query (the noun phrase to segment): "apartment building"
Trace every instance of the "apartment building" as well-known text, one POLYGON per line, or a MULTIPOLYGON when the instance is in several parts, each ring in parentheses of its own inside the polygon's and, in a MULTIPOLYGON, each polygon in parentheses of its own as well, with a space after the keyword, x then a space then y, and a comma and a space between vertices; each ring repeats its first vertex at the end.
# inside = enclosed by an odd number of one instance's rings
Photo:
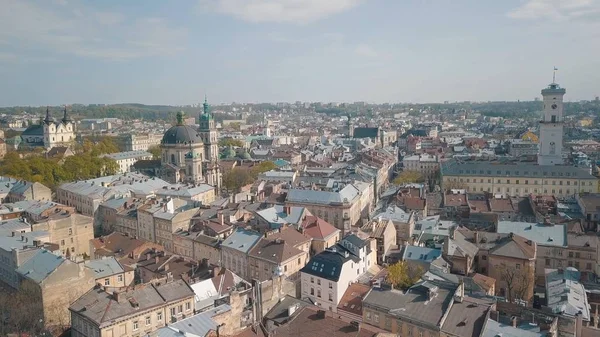
POLYGON ((438 337, 461 336, 480 336, 484 325, 473 323, 484 319, 489 315, 489 311, 493 306, 492 300, 467 297, 464 296, 464 285, 447 283, 442 281, 421 281, 405 291, 392 289, 386 286, 372 288, 363 299, 363 322, 400 336, 438 337))
POLYGON ((486 192, 511 196, 527 196, 531 193, 535 194, 554 195, 558 197, 567 197, 587 192, 594 193, 598 191, 598 179, 590 174, 588 170, 572 166, 547 166, 521 162, 512 163, 481 161, 459 161, 453 160, 443 164, 441 168, 443 186, 457 183, 463 185, 468 192, 486 192))
POLYGON ((339 304, 350 284, 354 282, 370 268, 376 264, 376 252, 372 244, 373 240, 363 240, 353 234, 344 238, 339 242, 311 258, 301 271, 301 298, 308 299, 317 305, 329 311, 337 312, 339 304))
POLYGON ((424 176, 430 176, 437 173, 440 167, 440 161, 438 155, 423 154, 415 155, 404 157, 402 161, 404 170, 407 171, 413 171, 421 173, 424 176))
POLYGON ((36 238, 44 242, 54 243, 59 246, 62 255, 67 257, 84 256, 90 256, 90 250, 89 241, 94 238, 93 218, 73 213, 57 208, 56 211, 40 219, 31 225, 32 232, 41 234, 36 238))
POLYGON ((335 245, 341 238, 341 231, 322 219, 311 215, 310 216, 306 216, 300 225, 301 232, 311 238, 311 255, 318 254, 326 249, 335 245))
POLYGON ((296 278, 299 272, 306 264, 308 260, 310 251, 311 239, 291 226, 285 226, 276 230, 266 233, 254 246, 248 253, 249 277, 263 281, 268 280, 274 277, 284 275, 291 278, 296 278))
POLYGON ((120 137, 118 143, 122 144, 122 148, 126 151, 146 151, 150 148, 155 146, 159 146, 163 136, 162 134, 154 134, 151 133, 147 134, 130 134, 120 137))
POLYGON ((99 336, 129 336, 138 337, 147 335, 169 323, 173 323, 190 316, 194 314, 194 292, 184 280, 177 280, 155 285, 153 284, 136 286, 133 290, 109 293, 100 287, 96 287, 79 297, 69 308, 71 316, 71 332, 74 337, 99 336))
POLYGON ((119 168, 118 173, 122 173, 131 172, 134 164, 139 160, 149 160, 153 158, 152 154, 143 150, 139 150, 135 151, 130 151, 114 153, 109 154, 105 154, 104 157, 114 160, 117 164, 119 168))
POLYGON ((221 266, 230 270, 244 279, 248 280, 252 279, 249 273, 248 253, 261 238, 261 234, 255 231, 248 230, 241 228, 239 228, 223 241, 221 245, 221 266))
POLYGON ((381 265, 385 262, 386 256, 392 248, 396 246, 397 242, 397 236, 396 229, 391 220, 385 220, 381 218, 375 218, 361 228, 361 231, 376 241, 376 247, 377 263, 381 265))
POLYGON ((513 300, 520 300, 531 301, 535 284, 535 273, 540 247, 536 242, 515 233, 496 233, 472 231, 462 228, 456 231, 464 236, 466 240, 477 246, 478 250, 475 259, 474 271, 496 279, 495 289, 496 294, 513 300), (506 282, 511 282, 510 287, 506 282))
POLYGON ((337 192, 294 189, 289 190, 287 195, 286 202, 286 206, 299 206, 306 207, 310 213, 323 219, 343 231, 348 231, 351 227, 356 225, 362 217, 367 215, 371 210, 373 199, 373 193, 371 185, 357 181, 351 184, 348 184, 337 192))
POLYGON ((40 201, 52 201, 52 192, 49 188, 42 184, 38 182, 31 182, 23 180, 18 180, 12 184, 4 201, 8 203, 12 203, 20 201, 31 201, 35 200, 40 201))
POLYGON ((96 284, 97 284, 107 289, 119 290, 132 284, 134 280, 135 274, 133 269, 125 267, 114 257, 103 257, 98 259, 88 260, 84 262, 85 267, 93 271, 96 284))
POLYGON ((407 243, 412 245, 412 239, 415 226, 416 217, 416 213, 413 211, 406 212, 401 208, 395 205, 391 205, 386 208, 376 213, 374 217, 384 220, 388 220, 392 222, 396 230, 396 242, 398 245, 407 243))
POLYGON ((94 216, 100 204, 110 199, 126 196, 145 198, 152 195, 158 190, 170 184, 163 180, 156 178, 150 178, 142 174, 130 172, 126 173, 86 180, 71 182, 60 185, 57 189, 56 194, 57 201, 62 204, 73 207, 83 215, 94 216))
POLYGON ((95 286, 95 280, 94 273, 83 265, 75 263, 44 249, 38 249, 35 254, 20 266, 16 270, 21 280, 19 289, 33 296, 34 302, 38 304, 43 313, 44 325, 53 326, 67 327, 70 323, 70 316, 67 307, 80 296, 95 286))

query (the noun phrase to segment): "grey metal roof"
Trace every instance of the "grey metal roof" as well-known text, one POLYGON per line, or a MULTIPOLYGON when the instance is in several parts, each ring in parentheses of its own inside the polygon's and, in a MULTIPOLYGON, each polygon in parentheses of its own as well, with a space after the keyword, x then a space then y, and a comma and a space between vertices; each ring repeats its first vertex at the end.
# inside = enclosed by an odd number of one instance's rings
POLYGON ((554 269, 545 269, 546 283, 546 292, 547 306, 551 308, 554 313, 560 313, 574 317, 580 312, 584 321, 590 321, 590 306, 587 300, 587 296, 584 285, 579 282, 580 274, 575 268, 570 267, 565 270, 561 271, 554 269))
POLYGON ((40 249, 36 254, 18 268, 17 272, 21 275, 37 283, 40 283, 60 266, 66 260, 62 256, 58 256, 44 249, 40 249))
POLYGON ((117 260, 113 257, 104 257, 102 258, 93 260, 89 260, 85 262, 85 266, 93 270, 96 279, 102 278, 125 272, 123 268, 117 260))
POLYGON ((218 307, 201 313, 182 320, 163 328, 159 329, 158 334, 159 337, 171 337, 188 336, 188 334, 192 334, 196 336, 204 336, 211 330, 217 330, 217 323, 212 318, 217 315, 231 311, 231 306, 224 304, 218 307))
POLYGON ((299 225, 303 219, 302 220, 302 216, 305 212, 305 208, 295 206, 289 207, 289 215, 284 210, 284 206, 280 205, 275 205, 275 206, 262 210, 255 212, 260 216, 266 221, 272 224, 290 224, 299 225))
POLYGON ((29 136, 27 135, 38 136, 43 136, 43 129, 42 125, 38 124, 34 124, 34 125, 29 126, 26 130, 22 132, 22 135, 29 136))
POLYGON ((148 157, 152 157, 152 154, 146 151, 128 151, 124 152, 120 152, 116 153, 106 154, 105 157, 116 160, 119 160, 130 159, 148 157))
POLYGON ((441 164, 441 169, 442 175, 473 176, 507 177, 507 176, 524 177, 551 179, 588 179, 593 180, 598 179, 591 175, 589 170, 572 166, 561 166, 563 165, 550 166, 538 165, 533 163, 523 162, 501 162, 479 161, 461 161, 451 160, 441 164))
POLYGON ((288 191, 287 201, 292 202, 319 204, 341 204, 345 202, 353 202, 353 200, 359 196, 360 192, 358 189, 351 184, 347 184, 343 189, 338 192, 320 191, 310 190, 292 189, 288 191))
POLYGON ((167 130, 164 134, 162 140, 162 144, 203 144, 202 139, 197 130, 196 130, 190 126, 184 125, 176 125, 167 130))
POLYGON ((182 280, 178 280, 160 285, 147 285, 119 294, 128 300, 118 303, 113 295, 99 288, 92 289, 78 299, 71 305, 69 309, 85 317, 99 325, 101 328, 112 324, 123 319, 127 319, 133 315, 178 299, 193 298, 194 294, 191 288, 182 280), (133 306, 131 301, 135 301, 138 306, 137 308, 133 306))
POLYGON ((449 308, 449 305, 457 288, 457 285, 443 282, 431 281, 424 281, 417 284, 405 292, 380 288, 374 288, 367 294, 363 300, 363 306, 371 308, 376 308, 379 312, 384 312, 402 319, 408 319, 416 323, 435 328, 439 328, 441 319, 449 308), (427 290, 433 291, 437 294, 428 301, 427 290))
POLYGON ((441 249, 435 249, 417 246, 408 245, 404 248, 402 259, 405 260, 414 261, 424 263, 430 263, 442 255, 441 249))
POLYGON ((544 337, 547 335, 546 332, 534 331, 530 331, 516 327, 512 327, 512 325, 500 323, 489 318, 488 318, 485 324, 481 337, 495 337, 499 336, 506 337, 544 337))
POLYGON ((540 245, 549 246, 567 246, 567 229, 566 225, 546 225, 538 223, 536 224, 523 222, 499 221, 497 227, 497 233, 506 233, 504 234, 513 233, 519 235, 540 245))
POLYGON ((260 240, 262 236, 260 233, 240 228, 239 228, 223 241, 222 247, 226 247, 237 250, 243 253, 248 253, 249 250, 260 240))

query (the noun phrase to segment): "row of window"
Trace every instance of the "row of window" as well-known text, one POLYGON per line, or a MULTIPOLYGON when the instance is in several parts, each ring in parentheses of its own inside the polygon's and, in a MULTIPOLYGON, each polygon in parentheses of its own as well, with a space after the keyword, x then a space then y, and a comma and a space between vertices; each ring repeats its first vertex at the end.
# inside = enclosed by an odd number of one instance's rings
MULTIPOLYGON (((511 184, 512 180, 510 179, 502 180, 504 179, 496 179, 496 184, 502 184, 504 180, 506 184, 511 184)), ((476 183, 478 182, 476 178, 470 179, 472 178, 466 178, 466 183, 476 183)), ((513 182, 519 186, 521 180, 517 179, 513 182)), ((565 185, 570 186, 571 184, 571 180, 567 180, 565 185)), ((465 182, 465 179, 459 177, 458 182, 465 182)), ((557 181, 552 179, 551 185, 556 185, 557 181)), ((529 185, 529 180, 524 180, 524 185, 529 185)), ((538 180, 534 180, 532 185, 538 185, 538 180)), ((548 184, 548 180, 543 180, 541 184, 548 184)), ((563 186, 563 181, 561 179, 557 184, 563 186)), ((484 179, 480 178, 478 183, 484 183, 484 179)), ((576 186, 578 185, 578 181, 574 181, 572 185, 576 186)), ((588 182, 588 186, 593 186, 593 181, 588 182)), ((491 179, 487 179, 487 183, 492 183, 493 180, 491 179)), ((586 182, 581 182, 581 185, 584 186, 586 182)), ((455 177, 452 181, 456 181, 455 177)))
MULTIPOLYGON (((569 176, 576 177, 578 172, 565 172, 567 173, 551 171, 549 175, 547 171, 542 171, 542 176, 564 176, 571 177, 569 176)), ((487 175, 492 175, 492 170, 463 170, 459 170, 459 174, 484 174, 485 171, 487 175)), ((512 172, 510 170, 506 170, 504 174, 506 175, 519 176, 520 172, 519 170, 512 172)), ((536 176, 540 175, 540 171, 531 171, 532 176, 536 176)), ((498 176, 503 174, 501 170, 497 170, 496 173, 498 176)), ((523 171, 523 175, 528 175, 531 173, 528 171, 523 171)))
MULTIPOLYGON (((311 276, 310 278, 310 282, 313 283, 315 283, 315 278, 311 276)), ((333 284, 332 282, 328 282, 329 284, 329 289, 333 289, 333 284)), ((318 277, 317 280, 317 285, 321 285, 321 281, 318 277)))
MULTIPOLYGON (((329 292, 328 296, 328 300, 331 301, 333 301, 333 293, 331 292, 329 292)), ((314 296, 315 294, 315 290, 312 286, 310 289, 310 295, 314 296)), ((317 289, 317 297, 320 298, 322 297, 320 289, 317 289)))
MULTIPOLYGON (((105 278, 104 281, 104 286, 108 286, 112 285, 110 283, 110 278, 105 278)), ((120 283, 124 282, 123 281, 123 275, 121 274, 119 275, 117 275, 117 281, 120 283)))
MULTIPOLYGON (((511 188, 507 187, 505 188, 497 187, 495 192, 499 193, 506 192, 507 194, 511 194, 511 188)), ((536 189, 538 188, 533 189, 523 188, 523 192, 527 194, 531 192, 534 193, 541 193, 542 189, 536 189)), ((557 192, 556 189, 547 190, 549 189, 543 189, 544 194, 548 194, 550 191, 554 196, 557 192)), ((486 192, 492 192, 492 188, 490 187, 485 188, 480 186, 479 191, 480 192, 488 191, 486 192)), ((577 189, 566 189, 564 192, 568 195, 572 193, 577 193, 577 189)), ((468 186, 464 189, 469 192, 477 192, 477 188, 475 187, 472 188, 468 186)), ((579 192, 588 192, 593 193, 593 188, 586 189, 584 188, 580 188, 579 192)), ((518 194, 522 191, 518 188, 514 188, 514 193, 518 194)), ((563 195, 563 189, 558 189, 558 194, 563 195)))
MULTIPOLYGON (((425 330, 421 329, 417 329, 410 325, 406 326, 406 336, 411 337, 415 336, 423 337, 425 330), (416 331, 416 335, 412 334, 416 331)), ((378 313, 372 313, 366 310, 365 316, 365 320, 374 322, 378 325, 380 321, 378 313)), ((384 323, 385 325, 385 329, 392 332, 392 318, 384 315, 385 319, 384 323)), ((404 324, 401 320, 397 320, 397 326, 396 333, 400 336, 403 332, 404 324)))
MULTIPOLYGON (((580 264, 578 261, 572 262, 574 261, 568 261, 568 267, 573 267, 579 270, 580 268, 580 264)), ((586 263, 585 268, 585 270, 590 271, 592 271, 592 263, 586 263)), ((545 259, 545 266, 547 267, 551 267, 551 260, 549 259, 545 259)), ((557 267, 562 267, 562 262, 563 261, 559 260, 557 262, 557 267)))

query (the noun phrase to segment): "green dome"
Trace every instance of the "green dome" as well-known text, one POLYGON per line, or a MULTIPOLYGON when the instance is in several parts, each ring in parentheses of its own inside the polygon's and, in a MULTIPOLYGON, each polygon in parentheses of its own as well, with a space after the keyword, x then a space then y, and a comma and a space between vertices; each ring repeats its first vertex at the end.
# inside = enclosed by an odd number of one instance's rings
POLYGON ((247 150, 244 150, 239 156, 240 159, 249 160, 253 159, 252 158, 250 154, 249 154, 247 150))
POLYGON ((236 155, 236 153, 234 149, 230 146, 223 151, 222 156, 223 159, 227 159, 234 158, 236 155))

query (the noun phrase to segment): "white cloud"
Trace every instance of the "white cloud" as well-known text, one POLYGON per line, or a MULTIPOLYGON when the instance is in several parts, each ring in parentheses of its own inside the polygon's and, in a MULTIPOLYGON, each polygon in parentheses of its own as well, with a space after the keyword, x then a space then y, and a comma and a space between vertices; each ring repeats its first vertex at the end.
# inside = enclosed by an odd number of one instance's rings
POLYGON ((565 21, 577 19, 582 20, 600 20, 600 0, 527 0, 524 4, 508 13, 508 16, 515 19, 549 19, 555 21, 565 21))
POLYGON ((372 58, 376 58, 380 56, 378 52, 373 48, 370 46, 366 44, 359 44, 355 49, 355 53, 360 56, 372 58))
POLYGON ((202 7, 247 21, 256 23, 267 22, 292 23, 307 23, 316 21, 352 8, 366 0, 200 0, 202 7))
POLYGON ((172 26, 161 18, 127 18, 123 13, 99 11, 89 7, 64 1, 35 3, 27 0, 0 0, 0 41, 9 42, 11 53, 26 55, 34 51, 38 52, 66 54, 95 58, 118 60, 160 55, 170 55, 184 50, 188 30, 172 26))

